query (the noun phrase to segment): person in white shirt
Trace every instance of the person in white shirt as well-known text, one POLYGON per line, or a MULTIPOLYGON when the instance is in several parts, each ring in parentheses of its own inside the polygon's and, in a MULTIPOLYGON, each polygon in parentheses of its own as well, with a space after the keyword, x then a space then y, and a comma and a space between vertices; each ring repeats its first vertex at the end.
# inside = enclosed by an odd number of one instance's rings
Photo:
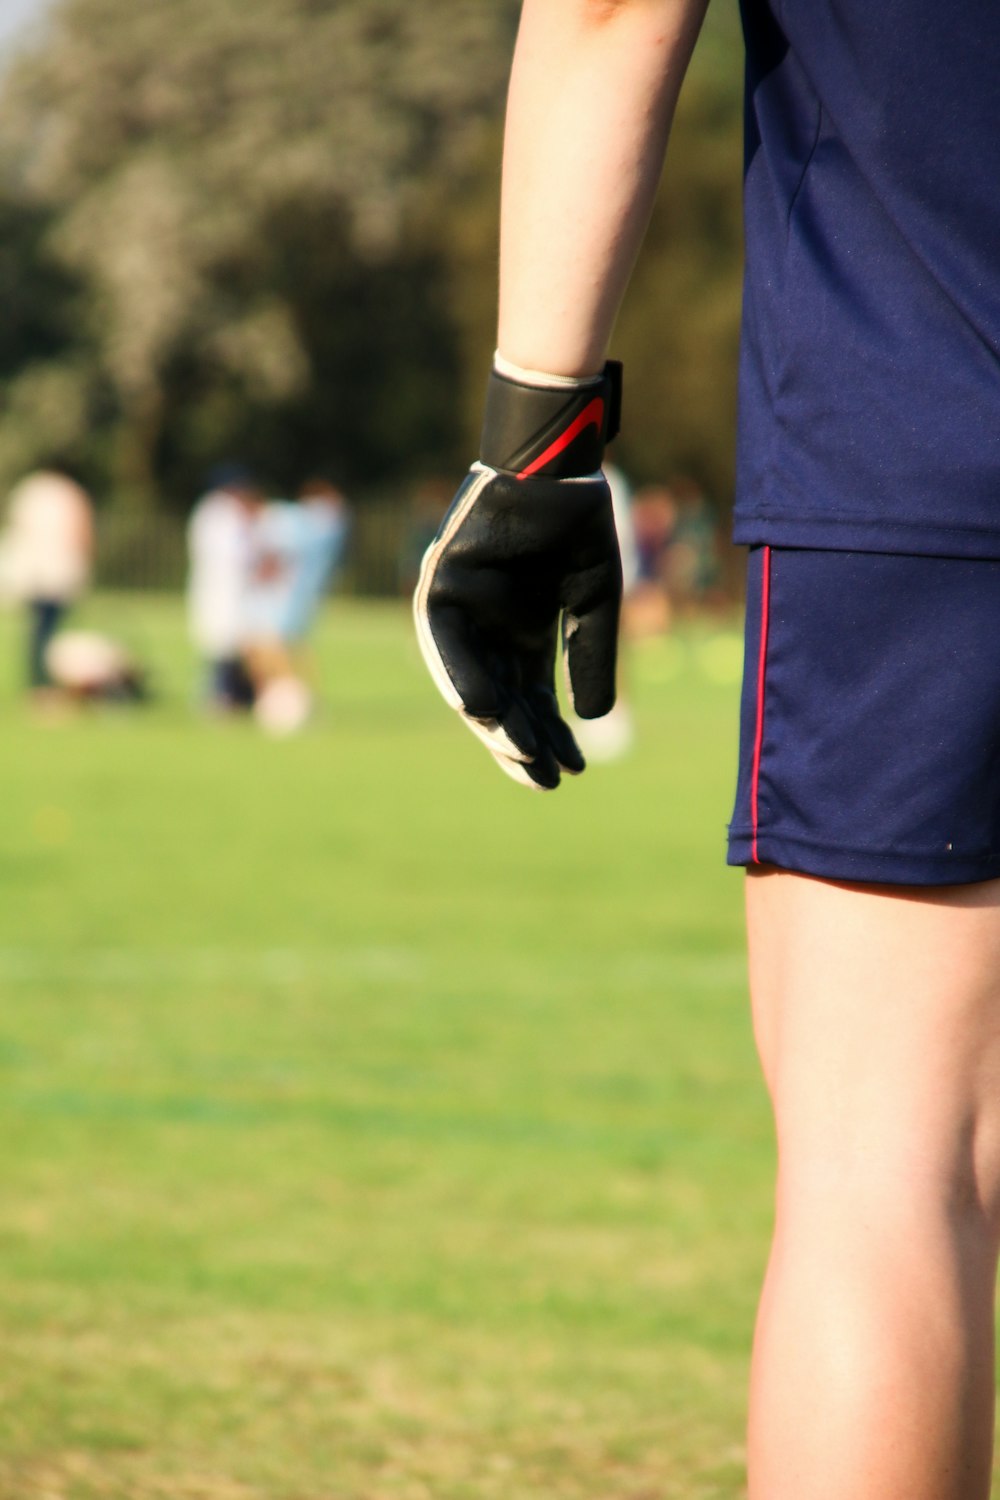
POLYGON ((35 693, 42 693, 53 687, 45 662, 50 642, 70 606, 79 598, 89 584, 94 546, 93 505, 86 491, 64 472, 45 469, 29 474, 16 485, 9 498, 7 529, 3 544, 5 576, 9 592, 26 606, 28 614, 28 684, 35 693))
POLYGON ((191 638, 207 666, 207 705, 226 711, 251 707, 254 692, 243 662, 246 627, 246 603, 253 567, 253 525, 264 498, 258 482, 250 471, 232 464, 214 472, 207 492, 197 503, 188 522, 188 541, 190 566, 188 584, 188 615, 191 638))

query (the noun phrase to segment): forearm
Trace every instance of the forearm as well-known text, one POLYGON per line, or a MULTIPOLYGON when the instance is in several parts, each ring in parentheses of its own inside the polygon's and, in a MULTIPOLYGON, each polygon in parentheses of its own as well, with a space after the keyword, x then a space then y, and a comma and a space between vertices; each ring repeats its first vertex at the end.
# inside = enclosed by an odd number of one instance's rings
POLYGON ((565 375, 592 373, 601 367, 620 302, 647 223, 661 169, 675 103, 708 0, 525 0, 509 93, 502 208, 499 350, 506 359, 527 368, 565 375))

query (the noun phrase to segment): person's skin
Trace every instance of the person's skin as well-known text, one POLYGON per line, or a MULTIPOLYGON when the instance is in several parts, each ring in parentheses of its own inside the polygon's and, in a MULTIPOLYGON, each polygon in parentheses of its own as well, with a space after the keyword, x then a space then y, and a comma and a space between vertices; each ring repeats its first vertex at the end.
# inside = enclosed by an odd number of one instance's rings
MULTIPOLYGON (((992 1449, 994 1284, 1000 1226, 1000 883, 926 890, 866 889, 770 870, 747 878, 751 986, 760 1055, 775 1109, 780 1157, 776 1230, 754 1347, 749 1452, 750 1500, 988 1500, 992 1449)), ((498 352, 514 365, 558 375, 592 375, 604 362, 613 322, 647 222, 678 91, 704 11, 703 0, 525 0, 511 84, 505 150, 498 352)))
POLYGON ((505 139, 502 202, 499 352, 523 368, 561 375, 593 374, 602 367, 614 319, 649 218, 677 96, 708 0, 525 0, 511 78, 505 139))
POLYGON ((994 1405, 994 1293, 1000 1225, 1000 882, 929 889, 845 886, 772 870, 747 878, 751 981, 758 1048, 775 1109, 779 1151, 776 1229, 755 1338, 750 1418, 750 1494, 756 1500, 981 1500, 989 1496, 994 1405))

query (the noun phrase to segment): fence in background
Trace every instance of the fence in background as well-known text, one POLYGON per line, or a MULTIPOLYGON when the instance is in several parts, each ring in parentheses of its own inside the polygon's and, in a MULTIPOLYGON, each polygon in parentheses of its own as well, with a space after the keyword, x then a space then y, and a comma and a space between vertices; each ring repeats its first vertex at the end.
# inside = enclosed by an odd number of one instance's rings
POLYGON ((184 522, 176 517, 112 512, 100 514, 97 519, 95 573, 97 586, 106 589, 153 591, 174 591, 182 589, 186 573, 186 542, 184 522))
MULTIPOLYGON (((111 511, 99 514, 97 522, 96 583, 101 589, 137 591, 181 591, 187 571, 186 522, 179 517, 111 511)), ((352 529, 344 564, 338 583, 338 591, 367 596, 395 597, 412 584, 415 551, 410 506, 402 499, 377 497, 353 507, 352 529)))

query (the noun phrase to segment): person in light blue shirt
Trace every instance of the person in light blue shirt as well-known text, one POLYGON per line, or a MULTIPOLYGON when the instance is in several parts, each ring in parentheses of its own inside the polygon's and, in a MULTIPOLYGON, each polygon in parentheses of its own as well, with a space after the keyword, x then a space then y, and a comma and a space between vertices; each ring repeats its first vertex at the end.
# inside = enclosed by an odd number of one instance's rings
POLYGON ((316 478, 302 487, 298 507, 298 544, 290 590, 282 625, 283 637, 290 642, 299 641, 307 634, 331 581, 343 558, 349 531, 349 514, 344 495, 329 481, 316 478))
POLYGON ((265 506, 255 526, 253 580, 246 603, 246 635, 252 671, 258 680, 280 675, 299 675, 300 666, 294 659, 314 620, 331 577, 343 554, 348 531, 348 509, 342 493, 325 480, 314 480, 303 487, 299 501, 275 500, 265 506))

